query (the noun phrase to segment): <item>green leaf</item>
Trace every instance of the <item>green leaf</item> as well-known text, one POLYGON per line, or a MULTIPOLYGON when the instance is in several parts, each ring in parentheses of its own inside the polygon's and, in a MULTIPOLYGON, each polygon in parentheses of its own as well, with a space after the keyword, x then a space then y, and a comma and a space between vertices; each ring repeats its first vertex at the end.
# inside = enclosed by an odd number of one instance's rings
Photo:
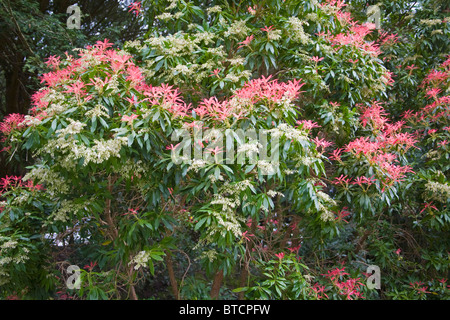
POLYGON ((57 119, 55 119, 52 121, 51 128, 53 131, 56 131, 57 125, 57 119))
POLYGON ((97 118, 95 115, 93 118, 92 116, 91 123, 92 121, 91 127, 90 129, 92 133, 94 133, 97 127, 97 118))
POLYGON ((79 136, 81 139, 85 144, 85 145, 89 146, 90 144, 90 142, 87 137, 81 134, 79 136))
POLYGON ((103 127, 107 129, 109 128, 109 126, 106 122, 102 117, 100 117, 98 118, 103 127))
POLYGON ((162 60, 158 62, 155 68, 156 73, 158 71, 159 71, 164 64, 165 60, 162 60))
POLYGON ((155 272, 154 265, 153 261, 150 259, 149 258, 148 263, 149 269, 152 275, 154 276, 155 272))
POLYGON ((194 229, 196 231, 206 222, 207 218, 208 217, 203 217, 205 218, 200 219, 198 223, 196 225, 194 229))
POLYGON ((128 135, 128 144, 129 148, 133 143, 135 138, 135 134, 133 131, 132 133, 128 135))

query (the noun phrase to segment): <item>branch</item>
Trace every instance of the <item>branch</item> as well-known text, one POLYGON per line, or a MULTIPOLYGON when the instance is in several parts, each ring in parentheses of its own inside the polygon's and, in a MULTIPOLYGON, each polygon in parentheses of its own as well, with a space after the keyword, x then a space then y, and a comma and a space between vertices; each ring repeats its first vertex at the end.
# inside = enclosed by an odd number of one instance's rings
POLYGON ((22 42, 23 42, 27 49, 32 55, 37 56, 34 52, 29 45, 22 32, 21 33, 21 29, 17 22, 17 21, 14 16, 12 11, 10 1, 8 0, 8 6, 7 8, 5 4, 3 4, 11 17, 14 24, 18 32, 18 34, 22 42))

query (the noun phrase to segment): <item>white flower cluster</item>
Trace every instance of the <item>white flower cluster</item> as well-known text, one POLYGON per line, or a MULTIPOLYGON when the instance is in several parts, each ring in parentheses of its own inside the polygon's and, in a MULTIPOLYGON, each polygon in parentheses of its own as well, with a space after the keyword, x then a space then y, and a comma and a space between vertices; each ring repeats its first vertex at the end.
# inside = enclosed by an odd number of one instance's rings
POLYGON ((279 111, 282 112, 287 112, 291 111, 295 109, 295 105, 292 103, 291 98, 291 97, 286 96, 289 93, 285 93, 285 97, 284 95, 281 100, 277 104, 280 109, 279 111))
POLYGON ((28 127, 33 126, 37 126, 41 124, 42 120, 41 120, 36 117, 28 115, 25 115, 24 121, 21 123, 28 127))
POLYGON ((280 192, 272 190, 269 190, 266 192, 268 196, 272 198, 276 196, 279 196, 284 197, 284 194, 280 192))
POLYGON ((150 253, 146 251, 141 251, 137 253, 129 263, 129 265, 134 264, 134 267, 132 267, 136 270, 138 270, 142 267, 146 267, 149 259, 150 259, 150 253))
POLYGON ((147 40, 146 39, 146 44, 157 49, 161 53, 167 56, 177 57, 191 53, 199 49, 198 45, 189 37, 180 31, 179 33, 166 36, 153 37, 147 40))
POLYGON ((223 137, 223 133, 222 130, 216 128, 212 128, 207 130, 202 138, 202 141, 216 141, 216 139, 219 139, 219 143, 221 142, 220 139, 221 138, 223 137))
MULTIPOLYGON (((213 43, 217 36, 216 34, 208 31, 202 31, 194 34, 194 42, 197 43, 203 42, 206 45, 213 43)), ((225 53, 223 49, 223 45, 217 48, 217 54, 223 55, 225 53)))
POLYGON ((242 232, 239 221, 240 220, 235 213, 236 208, 241 204, 239 197, 239 193, 247 188, 250 184, 249 180, 245 180, 240 182, 232 184, 232 185, 227 181, 221 189, 219 194, 214 194, 211 204, 221 205, 223 209, 219 212, 215 211, 211 213, 216 219, 219 225, 215 226, 212 226, 208 233, 207 240, 216 233, 220 233, 222 234, 227 231, 231 231, 235 237, 239 238, 242 234, 242 232))
POLYGON ((81 211, 87 210, 85 208, 90 204, 88 203, 76 203, 72 200, 62 200, 60 204, 60 208, 52 213, 49 218, 47 222, 48 224, 52 224, 52 223, 57 221, 66 222, 70 219, 69 214, 75 214, 81 211))
POLYGON ((112 157, 120 157, 120 151, 122 146, 127 144, 127 137, 118 137, 108 140, 101 139, 99 140, 94 140, 94 146, 90 148, 83 144, 79 144, 77 140, 75 140, 74 135, 80 133, 86 124, 69 119, 70 123, 67 127, 56 131, 58 138, 50 141, 45 147, 38 152, 46 152, 53 155, 55 151, 58 150, 67 154, 61 164, 68 168, 74 168, 75 161, 81 158, 84 158, 84 166, 91 162, 99 164, 107 160, 112 157))
POLYGON ((280 30, 270 30, 268 33, 268 39, 272 41, 276 41, 280 39, 281 39, 281 35, 282 31, 280 30))
POLYGON ((85 167, 89 162, 92 162, 98 164, 108 160, 109 158, 114 157, 120 158, 120 151, 122 147, 127 144, 127 137, 119 137, 114 139, 108 140, 100 139, 102 140, 94 140, 94 144, 95 144, 92 148, 88 148, 83 145, 82 146, 76 145, 72 150, 72 154, 74 157, 74 159, 84 158, 84 163, 85 167))
POLYGON ((305 157, 300 157, 296 159, 297 161, 297 166, 303 165, 308 167, 312 165, 315 162, 316 158, 304 156, 305 157))
POLYGON ((285 175, 291 175, 297 173, 297 172, 296 170, 286 169, 283 171, 285 175))
POLYGON ((306 19, 315 22, 313 21, 318 21, 318 15, 315 13, 310 13, 306 15, 305 18, 306 19))
POLYGON ((172 10, 173 9, 177 6, 178 0, 169 0, 170 4, 166 9, 168 10, 172 10))
POLYGON ((354 81, 354 80, 347 76, 343 74, 340 74, 338 77, 339 80, 343 80, 348 83, 353 83, 354 81))
POLYGON ((86 124, 78 121, 74 121, 73 119, 67 118, 67 119, 70 123, 66 128, 62 129, 56 131, 56 134, 58 134, 60 142, 64 141, 66 135, 72 135, 80 133, 82 129, 86 126, 86 124))
POLYGON ((206 10, 208 14, 217 13, 222 12, 222 8, 218 5, 211 7, 206 10))
POLYGON ((142 44, 140 40, 132 40, 134 41, 129 41, 125 42, 124 47, 127 48, 135 48, 141 50, 145 48, 146 46, 142 44))
POLYGON ((413 56, 408 56, 403 58, 403 63, 406 64, 406 63, 411 61, 415 61, 420 58, 422 58, 422 55, 417 55, 417 54, 413 56))
POLYGON ((193 69, 186 65, 180 64, 179 63, 176 67, 171 69, 171 70, 174 75, 178 74, 182 74, 186 76, 189 76, 193 73, 193 69))
MULTIPOLYGON (((238 113, 243 112, 244 115, 246 115, 252 110, 253 106, 253 104, 250 98, 244 98, 237 96, 233 96, 229 101, 230 108, 232 109, 234 113, 238 113)), ((241 75, 243 74, 245 73, 241 73, 241 75)))
POLYGON ((16 248, 16 247, 18 243, 17 241, 13 240, 9 240, 5 242, 0 245, 0 250, 5 249, 12 249, 16 248))
POLYGON ((250 141, 250 142, 242 144, 238 146, 237 151, 239 153, 244 153, 249 157, 254 154, 259 152, 262 147, 262 145, 258 142, 254 140, 250 141))
POLYGON ((280 163, 276 161, 258 160, 257 165, 257 167, 261 170, 264 175, 271 175, 276 173, 277 172, 280 165, 280 163))
POLYGON ((204 258, 204 257, 208 258, 209 261, 212 262, 216 259, 217 253, 217 251, 213 249, 203 252, 201 256, 200 257, 200 258, 204 258))
POLYGON ((217 212, 215 211, 211 213, 217 220, 219 226, 214 226, 210 229, 208 235, 207 239, 212 236, 218 232, 223 235, 226 231, 231 231, 236 238, 241 237, 242 231, 239 223, 234 214, 232 210, 225 210, 227 211, 217 212))
MULTIPOLYGON (((227 60, 232 66, 236 66, 243 65, 244 61, 245 63, 245 58, 239 56, 235 56, 237 57, 227 59, 227 60)), ((247 70, 243 71, 246 72, 250 73, 251 72, 247 70)))
POLYGON ((198 65, 198 67, 194 73, 193 72, 193 77, 189 78, 184 82, 188 83, 193 80, 195 82, 200 82, 210 76, 211 72, 210 70, 214 69, 216 63, 210 60, 204 64, 200 65, 198 65), (214 65, 214 67, 209 67, 209 65, 214 65))
MULTIPOLYGON (((57 91, 53 88, 48 88, 50 89, 45 88, 47 91, 47 92, 42 98, 41 96, 41 101, 52 103, 64 103, 67 98, 62 92, 58 91, 57 91)), ((44 88, 43 89, 40 90, 43 90, 44 88)))
POLYGON ((422 19, 418 22, 421 24, 427 25, 429 27, 439 24, 443 23, 441 19, 422 19))
POLYGON ((64 193, 69 191, 69 186, 64 178, 58 173, 50 169, 52 168, 37 167, 29 171, 23 178, 24 181, 31 180, 38 184, 43 184, 46 188, 46 192, 51 195, 54 195, 58 193, 64 193))
POLYGON ((437 30, 433 30, 431 33, 431 37, 432 36, 436 34, 443 34, 443 30, 441 29, 435 29, 437 30))
POLYGON ((75 51, 79 51, 81 66, 80 71, 84 69, 86 70, 93 66, 100 65, 102 62, 91 50, 83 48, 76 48, 72 50, 75 51))
POLYGON ((197 28, 198 26, 198 25, 194 23, 190 23, 190 25, 189 23, 187 29, 189 30, 193 30, 197 28))
POLYGON ((237 205, 238 207, 240 203, 239 199, 230 200, 230 199, 219 194, 215 194, 214 196, 214 200, 213 200, 209 203, 214 204, 219 204, 223 206, 224 210, 228 210, 230 208, 234 209, 237 205))
POLYGON ((244 180, 231 184, 230 185, 229 181, 226 181, 219 191, 220 191, 221 195, 226 193, 232 195, 237 195, 241 192, 246 190, 247 188, 252 187, 252 184, 250 180, 244 180))
POLYGON ((285 136, 287 139, 296 141, 301 142, 308 141, 307 132, 303 130, 297 129, 285 123, 282 123, 276 128, 265 130, 266 133, 271 133, 273 137, 278 137, 285 136))
MULTIPOLYGON (((181 57, 185 58, 187 62, 183 63, 179 63, 175 66, 162 69, 162 77, 168 81, 172 81, 175 85, 188 84, 192 82, 200 82, 211 77, 211 71, 217 69, 223 69, 223 61, 229 62, 231 66, 240 66, 244 63, 245 59, 241 57, 235 57, 228 59, 225 51, 223 45, 216 46, 217 34, 207 31, 199 30, 195 33, 189 33, 179 32, 173 35, 153 37, 145 42, 156 50, 158 55, 174 57, 181 57), (202 63, 191 63, 195 61, 202 61, 202 63)), ((247 80, 252 76, 248 70, 236 72, 232 67, 224 77, 231 82, 237 83, 243 79, 247 80)), ((155 75, 154 67, 156 61, 148 60, 141 72, 147 77, 151 77, 155 75)), ((234 23, 227 32, 228 36, 235 32, 239 33, 241 29, 245 27, 245 21, 234 23)), ((191 25, 189 29, 194 29, 197 25, 191 25)))
POLYGON ((335 217, 334 218, 334 213, 327 209, 325 206, 321 205, 320 204, 321 208, 321 212, 320 219, 325 222, 328 221, 333 221, 335 217))
POLYGON ((184 13, 180 11, 180 12, 175 13, 173 17, 174 17, 175 20, 177 20, 181 18, 183 15, 184 17, 184 13))
POLYGON ((66 110, 66 108, 63 104, 57 103, 51 103, 47 109, 44 111, 48 114, 46 115, 52 116, 57 115, 61 113, 66 110))
POLYGON ((335 217, 334 213, 330 210, 329 210, 327 206, 331 206, 336 205, 336 202, 327 194, 319 190, 316 194, 321 201, 320 203, 319 201, 319 207, 320 217, 322 221, 333 221, 335 217))
MULTIPOLYGON (((29 259, 29 257, 25 255, 21 254, 18 254, 12 257, 2 257, 0 260, 0 268, 2 265, 9 264, 20 264, 24 262, 29 259)), ((22 249, 25 251, 26 248, 22 249)))
POLYGON ((438 160, 440 159, 442 155, 440 151, 438 150, 431 150, 427 152, 423 157, 425 157, 431 160, 432 161, 438 160))
POLYGON ((88 117, 103 117, 108 118, 110 117, 108 113, 110 111, 105 106, 101 104, 97 104, 95 107, 90 110, 89 110, 84 114, 88 117))
POLYGON ((327 16, 335 16, 340 9, 331 2, 329 2, 321 5, 321 9, 324 15, 327 16))
MULTIPOLYGON (((201 31, 194 34, 188 34, 181 32, 174 35, 155 37, 147 40, 147 43, 158 51, 159 55, 185 57, 189 62, 184 64, 179 64, 172 68, 164 69, 162 76, 167 81, 173 81, 177 86, 183 83, 200 82, 211 75, 211 70, 222 68, 221 60, 226 59, 226 53, 222 46, 207 48, 206 52, 213 55, 201 64, 191 63, 191 61, 199 61, 200 54, 204 53, 204 47, 209 44, 213 44, 217 36, 213 33, 205 31, 201 31), (203 43, 202 47, 199 43, 203 43)), ((155 61, 149 60, 141 72, 148 77, 152 77, 155 73, 154 68, 155 61)))
POLYGON ((148 189, 150 186, 146 183, 149 182, 145 179, 146 175, 146 172, 151 172, 153 168, 150 164, 139 160, 135 162, 135 161, 131 159, 127 159, 127 161, 118 168, 114 168, 114 172, 119 174, 126 179, 131 179, 133 182, 133 186, 143 195, 148 194, 148 189))
POLYGON ((240 77, 232 73, 228 73, 225 77, 226 80, 230 80, 230 81, 235 83, 239 82, 240 78, 240 77))
POLYGON ((214 204, 220 204, 223 206, 223 210, 228 212, 233 215, 233 209, 237 208, 241 203, 240 197, 240 193, 248 189, 253 187, 250 180, 241 180, 243 181, 236 182, 231 184, 229 181, 225 181, 224 185, 219 189, 219 193, 214 195, 214 198, 211 203, 214 204))
POLYGON ((425 184, 425 189, 431 193, 432 194, 426 197, 430 200, 434 200, 443 203, 447 203, 450 199, 450 185, 433 181, 428 181, 426 185, 425 184))
POLYGON ((206 161, 202 159, 193 159, 188 169, 187 168, 188 173, 191 169, 192 170, 196 173, 201 169, 207 165, 206 161))
POLYGON ((221 181, 225 180, 224 179, 222 175, 219 175, 219 178, 215 178, 217 177, 213 174, 210 175, 209 174, 207 178, 213 183, 217 182, 217 180, 221 181))
MULTIPOLYGON (((119 93, 119 89, 118 74, 117 75, 116 73, 111 76, 107 85, 107 88, 112 90, 109 94, 109 95, 113 95, 119 93)), ((103 88, 98 92, 102 92, 103 88)))
POLYGON ((324 202, 331 205, 336 205, 336 201, 333 199, 327 194, 321 191, 318 191, 317 194, 318 197, 324 202))
POLYGON ((246 26, 246 21, 244 20, 236 20, 229 26, 227 31, 225 31, 224 35, 227 39, 231 36, 235 36, 238 40, 247 36, 250 30, 250 28, 246 26))
POLYGON ((165 21, 168 20, 172 19, 174 17, 171 13, 167 12, 165 12, 155 17, 157 19, 165 21))
POLYGON ((18 242, 14 240, 9 239, 5 237, 1 237, 0 240, 2 243, 0 246, 0 286, 4 285, 10 281, 10 276, 9 271, 11 267, 7 265, 17 265, 23 263, 30 258, 26 255, 30 252, 28 248, 22 246, 18 247, 18 242))
POLYGON ((226 54, 226 51, 225 53, 223 45, 219 45, 221 46, 210 48, 208 48, 206 52, 214 55, 221 58, 225 58, 226 54))

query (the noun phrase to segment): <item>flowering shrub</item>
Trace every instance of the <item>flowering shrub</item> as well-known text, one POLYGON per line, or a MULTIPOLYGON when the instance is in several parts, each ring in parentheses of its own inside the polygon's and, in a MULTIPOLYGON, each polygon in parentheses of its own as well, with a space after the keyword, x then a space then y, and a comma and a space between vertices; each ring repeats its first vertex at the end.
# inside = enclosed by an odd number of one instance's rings
POLYGON ((148 13, 145 5, 135 2, 129 9, 139 19, 149 19, 149 24, 168 32, 149 32, 148 38, 116 48, 106 39, 79 51, 77 56, 48 57, 49 72, 41 76, 43 87, 32 96, 33 106, 28 115, 9 114, 0 125, 4 149, 10 158, 28 165, 24 177, 3 177, 0 208, 0 280, 3 296, 40 297, 58 296, 93 299, 139 298, 145 295, 145 282, 167 277, 173 298, 205 298, 206 287, 211 298, 228 296, 255 299, 363 299, 448 297, 445 275, 448 271, 449 186, 448 181, 449 135, 448 98, 449 59, 433 70, 422 80, 419 93, 427 104, 404 112, 400 120, 390 113, 389 89, 394 84, 392 75, 381 59, 383 45, 394 45, 396 37, 385 33, 381 45, 367 38, 376 31, 372 24, 355 22, 342 1, 277 1, 263 5, 244 0, 239 7, 213 6, 205 8, 195 2, 161 1, 148 13), (364 273, 368 264, 381 267, 382 290, 367 289, 364 273), (66 289, 65 265, 86 265, 80 272, 81 289, 66 289), (219 291, 225 279, 229 279, 227 291, 219 291), (197 279, 191 274, 201 274, 205 279, 197 279))
POLYGON ((294 299, 317 300, 350 300, 365 299, 364 292, 370 293, 365 287, 365 282, 363 278, 359 277, 352 277, 349 273, 345 272, 345 267, 339 268, 339 267, 329 270, 324 274, 313 276, 307 266, 299 262, 297 256, 292 252, 286 255, 282 252, 273 259, 267 262, 263 262, 260 269, 263 274, 263 279, 259 280, 251 287, 246 287, 235 290, 238 291, 245 291, 247 298, 254 299, 294 299))

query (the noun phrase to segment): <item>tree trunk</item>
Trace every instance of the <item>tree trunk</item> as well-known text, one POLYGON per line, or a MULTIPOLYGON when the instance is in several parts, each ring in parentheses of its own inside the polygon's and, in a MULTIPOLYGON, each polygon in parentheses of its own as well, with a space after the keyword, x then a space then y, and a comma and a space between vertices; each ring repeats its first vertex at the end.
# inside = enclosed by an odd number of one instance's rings
POLYGON ((131 285, 130 290, 130 294, 131 300, 138 300, 137 295, 135 291, 135 289, 133 285, 131 285))
POLYGON ((5 76, 6 84, 5 92, 6 114, 17 113, 22 113, 19 107, 19 87, 20 89, 19 77, 20 65, 13 65, 13 69, 9 72, 5 72, 5 76))
MULTIPOLYGON (((248 275, 248 265, 245 261, 241 271, 240 278, 239 286, 240 288, 244 287, 247 281, 248 275)), ((243 295, 245 294, 244 291, 240 291, 238 294, 238 300, 244 300, 245 296, 243 295)))
POLYGON ((165 259, 168 271, 169 277, 169 278, 174 296, 176 300, 179 300, 178 288, 174 270, 173 266, 173 262, 172 260, 170 251, 167 251, 166 254, 165 259))
POLYGON ((214 300, 218 299, 220 290, 222 284, 223 276, 223 270, 219 270, 216 274, 214 278, 212 286, 210 296, 212 297, 210 298, 214 300))
POLYGON ((128 273, 129 273, 128 276, 131 282, 129 290, 130 299, 133 300, 138 300, 137 294, 136 293, 135 288, 133 284, 133 275, 134 271, 133 269, 133 265, 130 266, 128 273))

